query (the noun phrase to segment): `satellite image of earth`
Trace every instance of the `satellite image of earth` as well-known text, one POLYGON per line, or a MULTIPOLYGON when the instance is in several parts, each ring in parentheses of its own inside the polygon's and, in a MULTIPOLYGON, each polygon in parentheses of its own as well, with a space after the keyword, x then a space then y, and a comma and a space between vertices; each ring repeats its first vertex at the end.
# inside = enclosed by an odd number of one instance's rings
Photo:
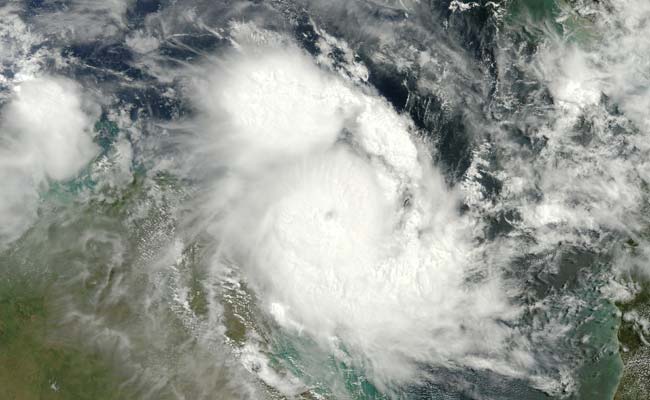
POLYGON ((650 0, 0 0, 0 400, 67 399, 119 399, 478 400, 650 400, 650 0))

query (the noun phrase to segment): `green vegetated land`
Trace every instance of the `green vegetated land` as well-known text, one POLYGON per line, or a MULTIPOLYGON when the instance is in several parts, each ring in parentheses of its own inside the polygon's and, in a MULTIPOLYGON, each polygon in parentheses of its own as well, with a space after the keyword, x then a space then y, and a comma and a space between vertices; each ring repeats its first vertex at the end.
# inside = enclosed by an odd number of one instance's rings
POLYGON ((644 400, 649 398, 650 394, 650 348, 644 335, 644 327, 638 323, 639 319, 650 320, 650 285, 645 284, 640 293, 630 302, 617 305, 624 315, 618 334, 619 340, 621 346, 620 353, 625 367, 619 385, 615 400, 644 400), (624 316, 629 313, 634 313, 638 315, 638 319, 629 319, 624 316))
POLYGON ((110 366, 105 363, 99 355, 48 340, 48 312, 46 296, 30 288, 28 284, 9 281, 0 283, 0 398, 4 400, 61 399, 89 400, 120 399, 125 397, 118 391, 119 384, 110 366))

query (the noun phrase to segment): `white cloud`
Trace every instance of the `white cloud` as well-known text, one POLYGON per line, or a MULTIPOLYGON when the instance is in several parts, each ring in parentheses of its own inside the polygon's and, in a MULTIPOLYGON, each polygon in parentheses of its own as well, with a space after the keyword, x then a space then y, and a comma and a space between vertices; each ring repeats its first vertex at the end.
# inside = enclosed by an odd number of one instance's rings
POLYGON ((39 189, 50 180, 66 180, 72 178, 96 155, 98 150, 91 137, 94 118, 92 109, 88 109, 78 86, 67 79, 50 77, 44 77, 23 82, 16 87, 12 98, 2 110, 0 124, 0 173, 3 188, 0 200, 0 215, 5 222, 0 229, 0 243, 15 239, 29 226, 35 216, 39 189))

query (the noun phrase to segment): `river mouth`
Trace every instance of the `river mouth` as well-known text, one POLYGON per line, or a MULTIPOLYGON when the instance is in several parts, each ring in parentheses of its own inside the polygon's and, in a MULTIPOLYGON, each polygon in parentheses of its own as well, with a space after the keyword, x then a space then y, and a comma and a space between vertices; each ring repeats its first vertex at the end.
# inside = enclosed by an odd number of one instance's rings
POLYGON ((116 398, 491 399, 625 399, 644 394, 642 365, 647 349, 647 184, 649 177, 646 106, 650 103, 644 53, 650 7, 639 0, 466 2, 314 1, 231 2, 114 0, 101 5, 87 1, 11 3, 0 7, 0 234, 0 367, 0 394, 9 398, 116 398))

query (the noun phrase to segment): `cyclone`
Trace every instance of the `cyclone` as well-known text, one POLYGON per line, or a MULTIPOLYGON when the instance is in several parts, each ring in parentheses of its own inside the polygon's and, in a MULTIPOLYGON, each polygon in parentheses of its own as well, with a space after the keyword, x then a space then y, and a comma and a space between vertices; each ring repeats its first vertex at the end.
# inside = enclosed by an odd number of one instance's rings
POLYGON ((624 400, 650 397, 648 373, 650 326, 650 148, 648 138, 650 5, 645 0, 274 0, 262 1, 230 0, 12 0, 0 4, 0 399, 169 399, 534 400, 555 399, 624 400))

